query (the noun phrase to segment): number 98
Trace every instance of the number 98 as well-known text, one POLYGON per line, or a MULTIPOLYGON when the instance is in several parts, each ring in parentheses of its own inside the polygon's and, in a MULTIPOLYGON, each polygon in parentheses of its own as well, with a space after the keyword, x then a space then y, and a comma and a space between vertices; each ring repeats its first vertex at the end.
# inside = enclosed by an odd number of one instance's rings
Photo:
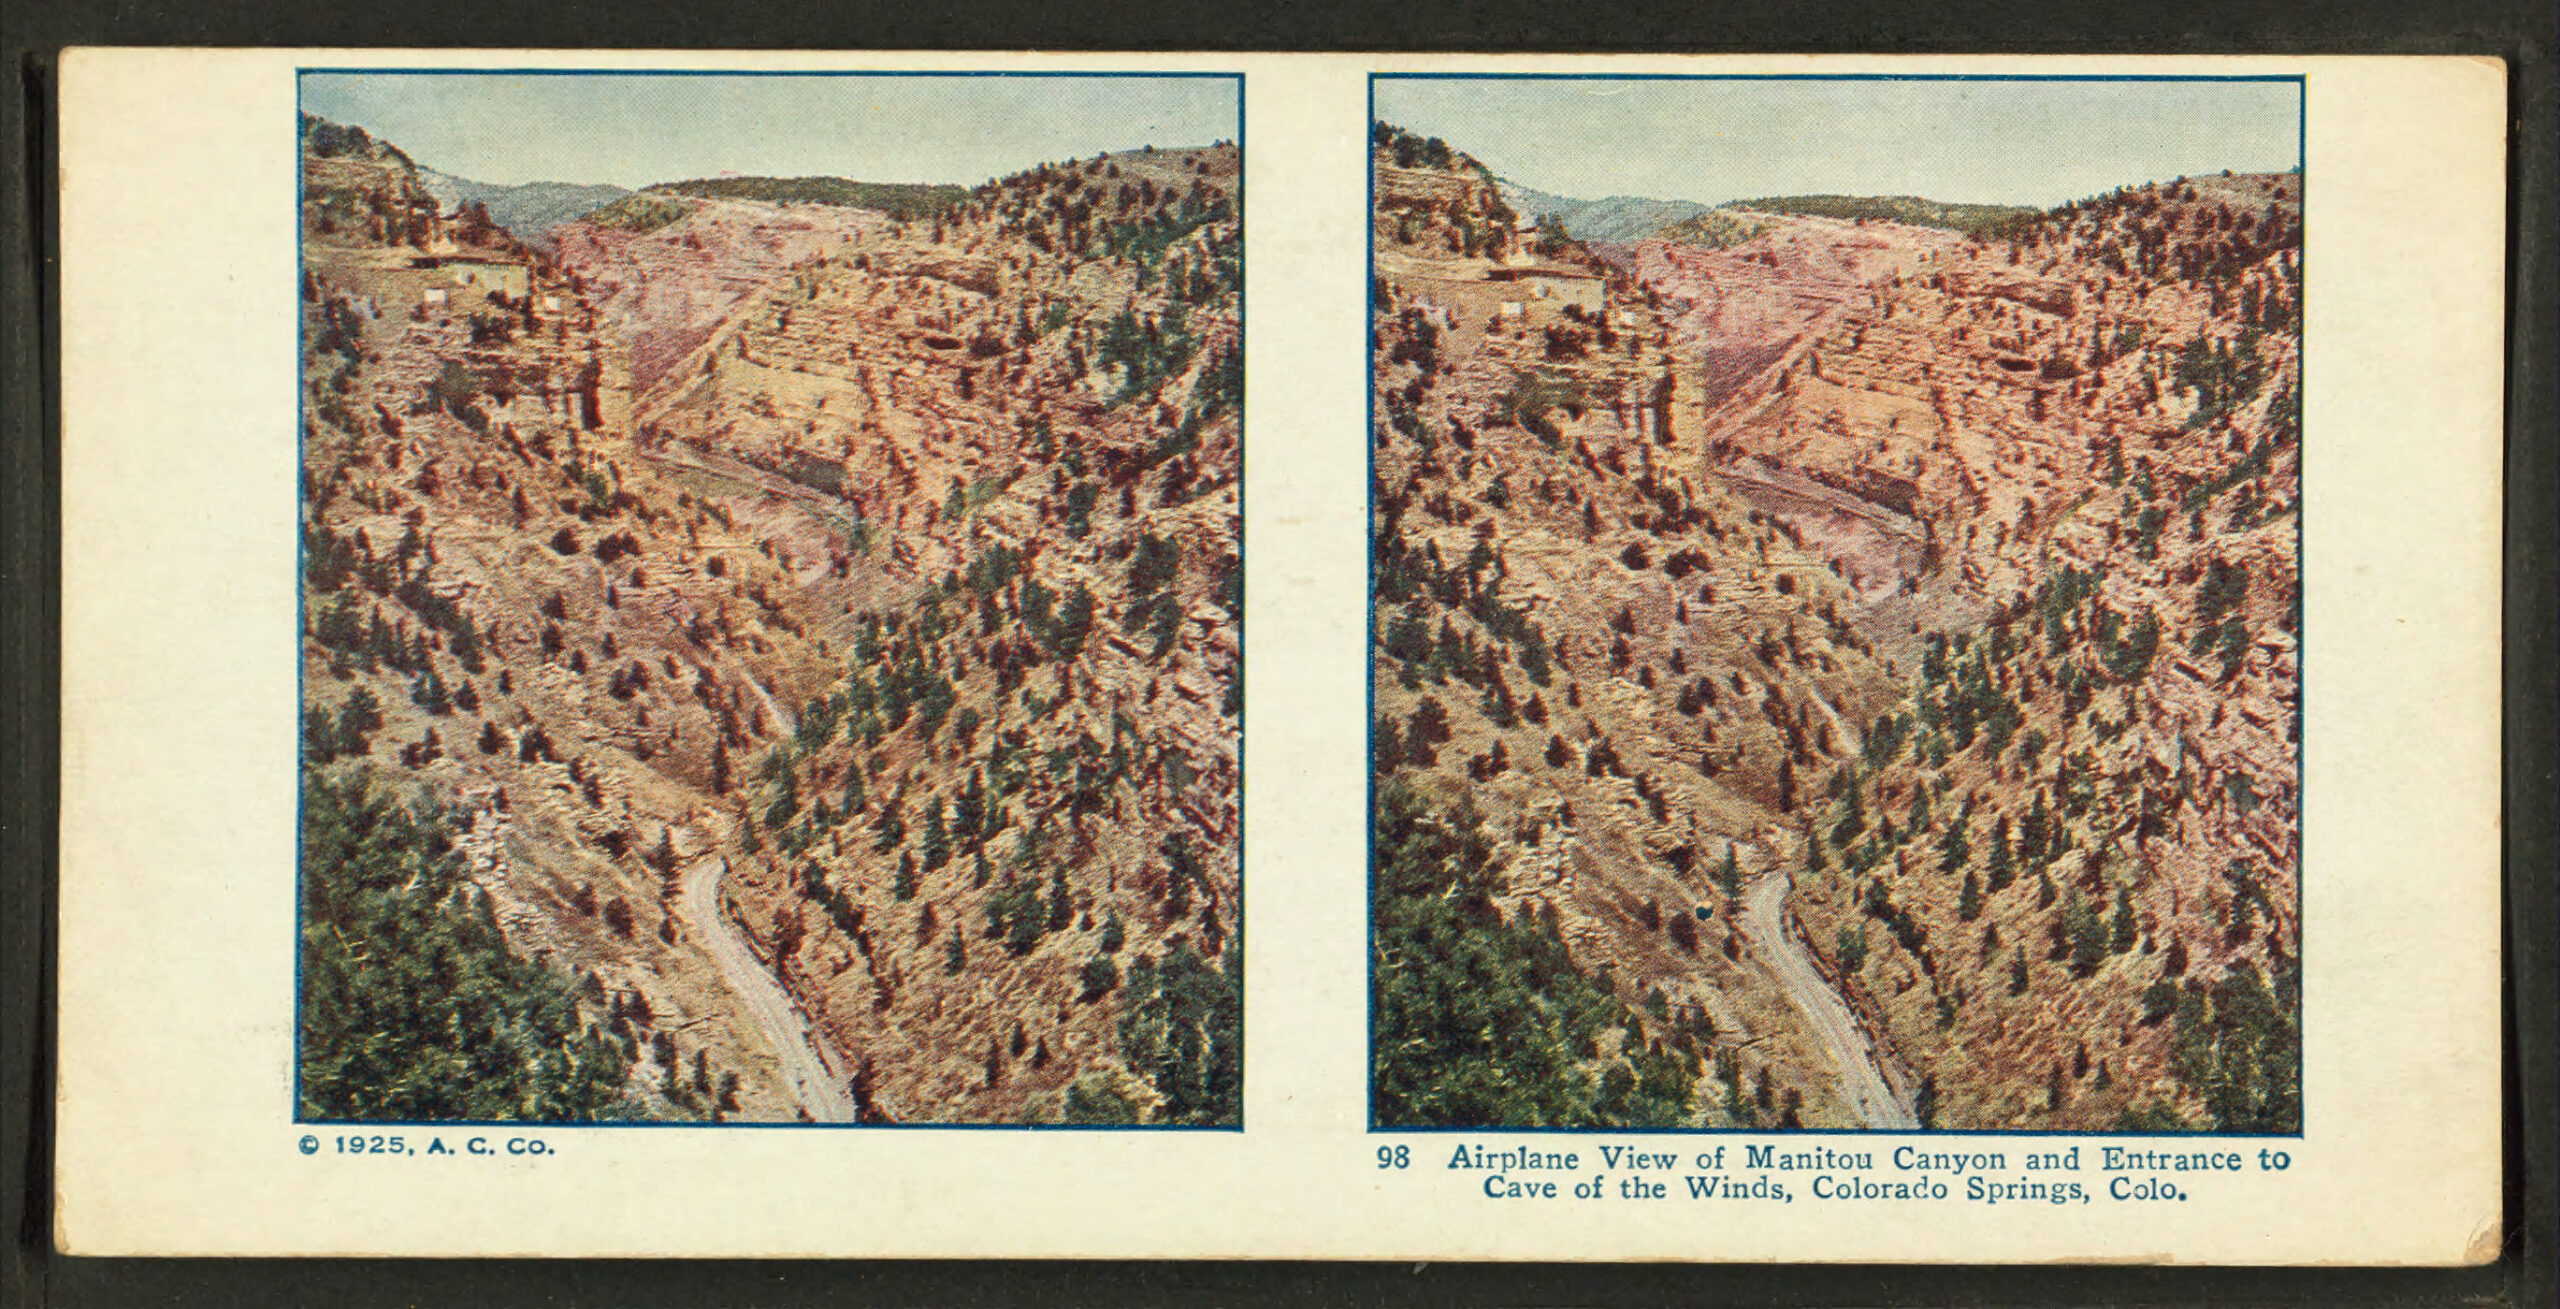
POLYGON ((1377 1149, 1378 1166, 1381 1170, 1392 1169, 1404 1169, 1409 1166, 1410 1158, 1409 1147, 1404 1145, 1382 1146, 1377 1149))

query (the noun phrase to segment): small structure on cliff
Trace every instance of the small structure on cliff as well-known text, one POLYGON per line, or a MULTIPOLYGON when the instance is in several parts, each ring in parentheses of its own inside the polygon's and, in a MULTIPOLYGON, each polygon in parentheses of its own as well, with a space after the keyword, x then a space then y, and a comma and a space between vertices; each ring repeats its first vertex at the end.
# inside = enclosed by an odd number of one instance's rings
POLYGON ((1597 310, 1603 306, 1603 279, 1597 274, 1561 265, 1532 264, 1496 267, 1487 272, 1486 281, 1512 284, 1536 298, 1554 300, 1577 305, 1586 310, 1597 310))

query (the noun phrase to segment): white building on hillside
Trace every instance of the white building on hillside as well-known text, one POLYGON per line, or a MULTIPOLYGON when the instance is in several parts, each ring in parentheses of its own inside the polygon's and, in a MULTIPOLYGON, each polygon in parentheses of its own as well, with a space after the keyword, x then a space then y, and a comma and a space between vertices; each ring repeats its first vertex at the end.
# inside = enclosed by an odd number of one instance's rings
POLYGON ((1599 275, 1576 268, 1557 265, 1532 264, 1512 267, 1496 267, 1487 272, 1487 281, 1513 284, 1535 298, 1573 304, 1587 310, 1599 310, 1604 304, 1604 283, 1599 275))

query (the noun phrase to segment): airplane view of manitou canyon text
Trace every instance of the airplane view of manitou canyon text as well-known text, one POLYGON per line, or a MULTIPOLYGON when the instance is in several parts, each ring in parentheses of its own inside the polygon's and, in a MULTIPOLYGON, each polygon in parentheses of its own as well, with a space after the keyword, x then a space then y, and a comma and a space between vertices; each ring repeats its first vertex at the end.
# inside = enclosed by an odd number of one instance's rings
POLYGON ((2296 83, 1591 82, 1380 78, 1372 140, 1372 1118, 1374 1125, 2299 1132, 2300 341, 2305 217, 2296 83))
POLYGON ((1241 202, 1239 95, 1234 78, 702 77, 310 74, 301 116, 302 668, 298 1115, 311 1121, 732 1121, 1235 1126, 1241 1110, 1241 202))

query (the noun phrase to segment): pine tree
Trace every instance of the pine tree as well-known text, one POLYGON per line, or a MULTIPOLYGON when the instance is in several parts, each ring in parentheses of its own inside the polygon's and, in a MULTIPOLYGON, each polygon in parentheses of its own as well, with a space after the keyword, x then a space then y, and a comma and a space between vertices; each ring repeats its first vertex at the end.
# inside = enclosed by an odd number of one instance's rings
POLYGON ((1073 921, 1074 909, 1064 863, 1053 866, 1045 927, 1049 932, 1063 930, 1073 921))
POLYGON ((1831 832, 1832 844, 1844 853, 1865 829, 1865 818, 1857 782, 1852 778, 1847 786, 1843 816, 1831 832))
POLYGON ((315 764, 326 764, 336 757, 337 733, 331 716, 324 710, 317 707, 306 707, 303 716, 303 748, 306 761, 315 764))
POLYGON ((937 798, 929 800, 926 807, 927 816, 922 839, 923 865, 927 871, 938 869, 948 861, 950 850, 949 838, 943 815, 945 805, 937 798))
POLYGON ((915 859, 911 851, 901 851, 893 886, 893 898, 900 902, 911 900, 917 892, 917 876, 915 859))
POLYGON ((1983 906, 1981 890, 1975 874, 1968 869, 1962 884, 1959 900, 1959 916, 1961 921, 1974 921, 1980 914, 1983 906))
POLYGON ((2008 818, 2004 813, 1995 824, 1992 846, 1988 859, 1988 889, 1995 894, 2004 889, 2014 880, 2014 868, 2010 843, 2008 818))
POLYGON ((952 836, 963 841, 974 841, 982 839, 986 833, 987 806, 985 785, 981 771, 974 767, 954 807, 952 836))
POLYGON ((369 689, 361 686, 351 691, 339 711, 336 750, 339 755, 360 756, 370 751, 369 735, 383 725, 380 702, 369 689))
POLYGON ((2068 897, 2064 912, 2064 923, 2069 942, 2071 968, 2075 976, 2085 978, 2091 975, 2106 957, 2109 940, 2108 931, 2097 910, 2075 887, 2068 897))
POLYGON ((1080 999, 1089 1002, 1107 994, 1120 983, 1120 971, 1117 964, 1107 953, 1096 953, 1079 970, 1081 989, 1080 999))

